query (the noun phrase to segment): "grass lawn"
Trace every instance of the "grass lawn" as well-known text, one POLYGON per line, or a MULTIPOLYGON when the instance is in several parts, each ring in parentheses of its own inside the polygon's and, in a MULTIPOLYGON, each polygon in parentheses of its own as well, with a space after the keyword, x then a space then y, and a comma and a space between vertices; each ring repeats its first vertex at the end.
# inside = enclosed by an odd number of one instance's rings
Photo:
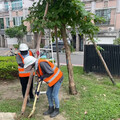
MULTIPOLYGON (((83 72, 83 68, 81 67, 75 67, 73 68, 74 72, 74 78, 76 85, 76 86, 78 93, 77 95, 69 95, 69 90, 68 83, 69 85, 68 79, 67 70, 66 66, 62 66, 61 69, 63 72, 64 76, 64 80, 62 84, 62 93, 64 97, 62 97, 60 104, 60 111, 61 113, 66 119, 71 120, 117 120, 120 116, 120 90, 117 86, 113 86, 111 82, 107 76, 101 75, 97 75, 93 73, 91 73, 87 74, 83 72)), ((9 91, 6 91, 1 88, 0 91, 0 112, 16 112, 19 118, 18 120, 28 120, 27 117, 31 110, 31 108, 27 108, 23 117, 20 117, 20 113, 22 104, 22 100, 19 96, 14 99, 9 98, 5 99, 3 99, 2 94, 4 94, 4 92, 8 92, 9 95, 10 88, 9 91), (2 93, 1 90, 3 91, 2 93)), ((48 103, 45 102, 47 102, 46 95, 42 96, 40 96, 40 100, 37 104, 37 107, 34 116, 29 120, 42 120, 43 118, 42 112, 47 108, 48 103)), ((9 70, 10 68, 16 71, 17 69, 16 64, 15 62, 15 67, 14 67, 11 62, 11 66, 9 66, 9 70)), ((16 90, 21 91, 20 86, 18 88, 14 86, 15 87, 11 88, 12 89, 16 90)), ((119 83, 119 79, 115 79, 116 82, 119 83)), ((4 83, 3 79, 1 83, 0 81, 0 84, 4 83)), ((0 68, 3 72, 3 68, 4 67, 0 68)), ((20 84, 18 81, 18 85, 20 84)), ((12 80, 13 84, 14 85, 14 83, 12 80)), ((6 65, 5 68, 7 68, 6 65)), ((0 86, 2 87, 3 85, 0 86)))
MULTIPOLYGON (((74 78, 76 85, 76 86, 78 93, 76 96, 71 95, 67 100, 62 100, 62 106, 61 104, 62 110, 63 111, 65 111, 66 115, 67 116, 69 120, 115 120, 118 118, 120 118, 120 88, 118 88, 115 86, 113 86, 111 82, 107 76, 100 75, 96 75, 92 73, 86 74, 87 73, 83 73, 83 68, 79 67, 74 67, 74 78)), ((63 84, 64 89, 68 92, 68 79, 69 78, 65 77, 63 84)), ((62 67, 62 71, 64 71, 64 75, 67 76, 66 69, 65 67, 62 67)), ((118 81, 117 78, 116 81, 118 81)))

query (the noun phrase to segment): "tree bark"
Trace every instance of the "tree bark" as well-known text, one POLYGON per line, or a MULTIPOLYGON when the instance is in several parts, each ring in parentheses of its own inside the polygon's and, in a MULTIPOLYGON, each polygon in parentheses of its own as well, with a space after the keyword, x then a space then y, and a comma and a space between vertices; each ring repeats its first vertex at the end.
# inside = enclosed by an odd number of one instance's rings
POLYGON ((66 36, 66 28, 64 24, 63 24, 61 29, 61 33, 63 40, 65 48, 66 58, 67 68, 68 72, 69 84, 69 93, 73 95, 77 94, 76 86, 75 85, 73 75, 73 70, 71 60, 71 54, 70 50, 66 36))
MULTIPOLYGON (((39 51, 41 39, 42 37, 42 32, 40 30, 38 41, 37 42, 36 51, 39 51)), ((48 7, 48 2, 47 2, 44 14, 43 19, 44 21, 46 16, 47 15, 48 7)), ((43 27, 45 26, 43 25, 42 25, 43 27)), ((35 58, 37 56, 36 54, 35 58)))
POLYGON ((58 69, 60 67, 59 56, 59 51, 58 44, 57 31, 57 27, 55 27, 55 34, 56 42, 56 46, 57 58, 57 63, 58 69))
POLYGON ((116 83, 114 81, 112 76, 106 64, 106 63, 103 58, 100 52, 97 48, 97 46, 95 42, 93 42, 93 44, 99 57, 101 60, 108 75, 114 86, 116 83))
MULTIPOLYGON (((26 108, 27 100, 29 93, 30 88, 32 80, 34 69, 32 69, 30 73, 30 74, 27 87, 24 100, 23 103, 21 111, 21 114, 23 114, 26 108)), ((39 36, 37 37, 39 37, 37 42, 36 51, 39 51, 41 39, 42 37, 42 33, 40 30, 39 36)), ((48 6, 48 2, 47 2, 44 14, 43 19, 45 19, 46 14, 47 16, 48 6)), ((36 59, 38 57, 36 53, 35 55, 36 59)), ((43 26, 44 26, 44 25, 43 24, 43 26)))
POLYGON ((36 31, 34 34, 34 48, 36 48, 37 44, 38 37, 38 33, 36 31))
POLYGON ((76 51, 79 51, 79 35, 77 31, 76 34, 76 51))

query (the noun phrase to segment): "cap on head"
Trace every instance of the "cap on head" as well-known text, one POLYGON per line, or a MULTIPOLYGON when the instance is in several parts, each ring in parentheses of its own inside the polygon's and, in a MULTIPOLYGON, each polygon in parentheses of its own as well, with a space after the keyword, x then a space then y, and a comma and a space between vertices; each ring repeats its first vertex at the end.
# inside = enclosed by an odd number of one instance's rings
POLYGON ((25 58, 24 61, 24 68, 26 68, 33 64, 33 62, 34 64, 37 59, 36 58, 32 56, 29 56, 25 58))
POLYGON ((27 51, 28 49, 28 48, 27 44, 23 43, 21 43, 19 47, 19 50, 22 51, 27 51))

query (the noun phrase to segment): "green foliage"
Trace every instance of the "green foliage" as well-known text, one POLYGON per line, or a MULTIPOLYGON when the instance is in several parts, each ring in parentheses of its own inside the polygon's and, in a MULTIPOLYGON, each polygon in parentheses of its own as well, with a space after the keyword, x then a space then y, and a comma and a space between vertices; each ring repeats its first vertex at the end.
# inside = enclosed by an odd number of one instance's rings
POLYGON ((4 101, 0 102, 0 111, 3 112, 16 112, 20 110, 21 108, 21 101, 19 100, 20 101, 16 100, 2 100, 4 101))
POLYGON ((104 50, 102 47, 98 46, 97 45, 97 50, 100 50, 98 51, 103 50, 104 50))
POLYGON ((17 26, 8 28, 5 30, 6 35, 7 35, 11 38, 16 37, 18 39, 18 43, 20 43, 20 39, 22 39, 27 32, 26 31, 26 26, 22 25, 21 26, 17 26))
POLYGON ((113 44, 118 45, 120 45, 120 38, 116 38, 118 39, 113 40, 113 44))
MULTIPOLYGON (((116 88, 118 87, 112 85, 112 84, 107 76, 102 76, 93 74, 87 74, 83 72, 83 68, 79 67, 75 67, 73 68, 74 72, 74 77, 78 93, 78 95, 74 96, 66 96, 64 100, 62 100, 61 111, 62 112, 67 113, 65 114, 68 119, 69 120, 112 120, 112 119, 116 120, 120 117, 119 113, 120 113, 119 105, 120 107, 119 101, 120 97, 119 92, 120 94, 120 88, 116 88)), ((68 83, 68 77, 65 76, 68 76, 66 72, 67 68, 65 66, 61 68, 64 74, 63 88, 66 90, 65 94, 69 89, 67 85, 68 83)))
MULTIPOLYGON (((68 75, 67 68, 66 66, 62 66, 61 69, 64 75, 64 79, 62 83, 62 96, 60 104, 61 104, 60 109, 60 113, 68 120, 112 120, 112 119, 116 120, 120 117, 119 112, 120 114, 119 104, 120 94, 119 96, 120 90, 120 88, 116 88, 118 87, 112 85, 112 84, 107 76, 104 76, 96 75, 92 73, 87 74, 85 73, 84 72, 82 67, 73 67, 74 75, 75 82, 77 83, 76 85, 78 92, 79 93, 75 96, 69 95, 68 92, 68 75)), ((0 100, 0 111, 3 112, 16 112, 19 117, 22 103, 22 98, 21 100, 18 94, 18 98, 14 99, 8 99, 0 100)), ((43 118, 42 112, 47 108, 47 104, 45 103, 46 97, 44 96, 40 96, 40 101, 37 102, 36 110, 34 114, 31 119, 32 120, 42 120, 43 118)), ((28 120, 28 118, 27 117, 31 110, 31 108, 27 107, 24 115, 19 118, 18 116, 18 119, 21 120, 28 120)), ((9 60, 13 60, 14 59, 10 57, 9 60)), ((42 86, 41 88, 43 91, 43 87, 45 87, 46 86, 42 86)), ((4 60, 4 58, 0 59, 3 60, 4 60)))
POLYGON ((15 77, 18 77, 18 73, 17 64, 15 57, 16 56, 12 56, 8 57, 0 57, 0 79, 15 79, 15 77))
POLYGON ((73 46, 74 45, 69 45, 71 53, 72 52, 76 51, 75 50, 73 46))
POLYGON ((39 2, 38 3, 34 3, 32 7, 28 10, 30 10, 30 14, 28 16, 26 20, 33 24, 34 27, 32 29, 33 33, 35 31, 39 32, 41 29, 43 32, 43 26, 46 28, 54 29, 55 26, 60 29, 64 26, 62 25, 69 26, 72 28, 72 32, 76 32, 76 27, 77 27, 80 34, 88 34, 89 38, 90 36, 90 40, 92 39, 95 34, 99 31, 99 28, 93 23, 99 21, 99 22, 103 21, 103 19, 99 17, 98 17, 91 13, 86 11, 84 7, 84 4, 79 0, 66 0, 68 1, 62 0, 57 0, 57 2, 56 2, 52 0, 45 0, 43 2, 43 4, 41 4, 39 3, 43 0, 39 0, 39 2), (46 4, 46 1, 50 2, 49 3, 49 6, 46 18, 43 21, 43 17, 46 4))
POLYGON ((43 48, 44 46, 45 45, 41 43, 40 46, 40 48, 43 48))
POLYGON ((19 46, 18 44, 14 44, 14 46, 13 44, 14 48, 17 48, 18 50, 19 46))

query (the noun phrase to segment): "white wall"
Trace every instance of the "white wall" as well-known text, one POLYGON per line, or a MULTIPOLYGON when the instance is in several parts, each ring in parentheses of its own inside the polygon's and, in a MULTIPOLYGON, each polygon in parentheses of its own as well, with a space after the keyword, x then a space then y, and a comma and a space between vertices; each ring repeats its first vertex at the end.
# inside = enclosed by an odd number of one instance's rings
POLYGON ((40 0, 33 0, 35 1, 27 0, 23 0, 23 6, 24 8, 28 8, 31 7, 34 2, 35 2, 40 0))
POLYGON ((4 2, 0 2, 0 11, 4 10, 4 2))
MULTIPOLYGON (((97 44, 113 44, 113 40, 117 38, 114 36, 111 37, 107 36, 105 37, 98 37, 98 41, 97 44)), ((93 44, 91 42, 87 41, 86 40, 86 44, 93 44)))
POLYGON ((98 44, 113 44, 113 39, 114 41, 115 37, 100 37, 99 36, 98 41, 99 39, 98 44))
POLYGON ((17 39, 18 38, 7 38, 7 44, 9 45, 18 44, 17 39))

